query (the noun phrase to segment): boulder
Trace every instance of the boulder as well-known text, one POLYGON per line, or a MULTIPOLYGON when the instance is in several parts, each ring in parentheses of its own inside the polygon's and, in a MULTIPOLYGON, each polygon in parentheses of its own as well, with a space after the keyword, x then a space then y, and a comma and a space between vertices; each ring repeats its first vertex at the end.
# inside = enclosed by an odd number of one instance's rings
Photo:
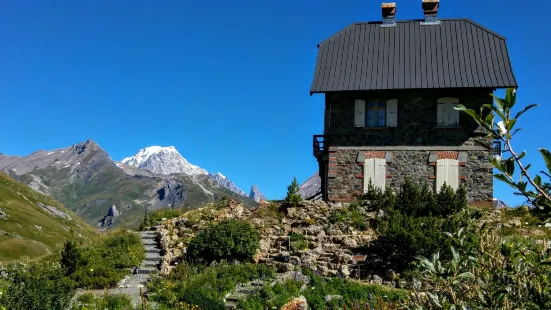
POLYGON ((300 296, 291 300, 291 301, 284 305, 279 309, 283 310, 307 310, 308 308, 307 301, 305 297, 304 296, 300 296))

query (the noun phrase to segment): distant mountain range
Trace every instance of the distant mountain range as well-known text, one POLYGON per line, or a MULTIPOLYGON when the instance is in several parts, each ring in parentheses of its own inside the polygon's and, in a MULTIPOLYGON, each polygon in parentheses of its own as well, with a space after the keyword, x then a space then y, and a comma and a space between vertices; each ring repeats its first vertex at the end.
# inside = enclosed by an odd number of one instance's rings
POLYGON ((194 208, 213 201, 217 197, 227 196, 240 201, 251 207, 256 206, 256 202, 245 195, 231 191, 231 181, 224 181, 225 186, 220 184, 224 178, 214 178, 203 169, 190 164, 173 148, 162 148, 142 149, 136 155, 124 159, 125 163, 113 161, 107 153, 93 139, 67 147, 50 151, 37 151, 27 156, 8 156, 0 154, 0 169, 13 178, 44 194, 50 195, 80 216, 87 222, 103 229, 115 226, 135 227, 142 221, 145 212, 161 208, 171 208, 175 207, 194 208))
POLYGON ((249 196, 243 190, 239 188, 229 179, 219 172, 214 174, 200 167, 190 163, 178 152, 174 146, 163 147, 159 146, 151 146, 140 150, 135 155, 123 159, 121 163, 143 169, 156 174, 168 175, 177 173, 181 173, 192 176, 206 175, 213 180, 219 185, 228 189, 237 194, 248 197, 258 202, 261 198, 265 199, 256 186, 255 184, 251 188, 249 196))

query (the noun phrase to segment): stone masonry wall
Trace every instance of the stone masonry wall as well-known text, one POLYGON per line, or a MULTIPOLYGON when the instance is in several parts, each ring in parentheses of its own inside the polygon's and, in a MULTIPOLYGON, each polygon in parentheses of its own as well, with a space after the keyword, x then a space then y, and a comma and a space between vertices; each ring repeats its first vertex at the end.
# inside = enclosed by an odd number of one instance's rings
POLYGON ((338 93, 327 94, 329 121, 329 128, 325 128, 325 134, 330 136, 329 141, 330 150, 328 164, 329 176, 327 183, 329 201, 352 201, 361 192, 363 185, 363 166, 358 161, 358 154, 365 152, 383 152, 387 158, 387 183, 396 193, 406 176, 420 184, 426 183, 434 189, 435 184, 436 166, 430 160, 437 152, 448 151, 460 153, 463 160, 460 169, 460 182, 467 187, 469 201, 490 201, 493 196, 493 181, 491 165, 488 160, 492 153, 492 142, 471 118, 460 112, 460 126, 456 128, 440 128, 436 127, 437 117, 437 99, 444 97, 458 98, 462 104, 478 112, 482 104, 492 104, 491 89, 460 89, 456 90, 398 91, 376 92, 338 93), (355 99, 389 99, 398 98, 398 126, 394 128, 354 128, 355 99))
POLYGON ((437 99, 443 97, 451 97, 458 98, 461 104, 477 111, 482 104, 492 104, 492 99, 489 95, 491 91, 483 89, 475 92, 463 90, 457 91, 397 92, 385 93, 370 93, 348 94, 344 93, 328 94, 330 106, 330 127, 325 129, 325 134, 331 136, 330 144, 335 146, 458 146, 477 145, 477 141, 487 145, 487 138, 474 132, 479 127, 472 119, 463 113, 460 113, 460 128, 440 128, 436 127, 437 119, 437 99), (398 98, 398 126, 394 128, 354 128, 355 99, 380 99, 398 98))
MULTIPOLYGON (((390 161, 387 160, 387 175, 386 184, 397 194, 406 177, 419 184, 427 184, 433 190, 435 186, 436 166, 429 161, 432 154, 440 152, 425 150, 403 150, 399 151, 384 151, 390 161)), ((357 162, 358 154, 367 150, 353 149, 337 149, 329 156, 335 159, 329 162, 335 162, 333 167, 334 177, 328 178, 328 196, 330 201, 338 201, 347 202, 352 201, 361 193, 363 186, 363 166, 357 162)), ((462 153, 464 158, 459 170, 460 183, 467 187, 469 201, 490 201, 493 196, 493 184, 492 167, 488 160, 490 153, 484 150, 480 151, 461 151, 452 153, 462 153)))

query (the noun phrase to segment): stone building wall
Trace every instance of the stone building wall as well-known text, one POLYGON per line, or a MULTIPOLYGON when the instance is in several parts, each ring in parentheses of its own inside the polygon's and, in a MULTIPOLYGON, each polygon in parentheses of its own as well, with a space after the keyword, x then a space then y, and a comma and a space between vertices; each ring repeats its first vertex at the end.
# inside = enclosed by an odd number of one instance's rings
POLYGON ((329 154, 327 188, 328 201, 352 201, 361 193, 363 186, 363 159, 359 161, 358 156, 363 156, 368 152, 381 152, 385 155, 376 155, 387 159, 387 175, 386 184, 397 192, 406 177, 419 184, 427 183, 434 190, 436 170, 435 160, 441 152, 452 152, 460 160, 460 183, 467 187, 469 201, 490 201, 493 197, 493 184, 492 167, 488 160, 492 153, 492 142, 473 120, 464 113, 460 113, 460 125, 456 128, 440 128, 436 127, 437 117, 437 99, 444 97, 458 98, 461 104, 478 111, 482 104, 492 104, 491 89, 471 90, 456 90, 404 91, 344 93, 327 94, 327 113, 329 126, 325 128, 325 135, 329 136, 329 154), (398 126, 394 128, 354 128, 354 99, 388 99, 398 97, 398 126))
MULTIPOLYGON (((463 148, 458 151, 426 150, 401 150, 397 148, 386 148, 386 151, 377 151, 385 153, 387 159, 386 184, 397 194, 406 177, 420 185, 427 184, 430 188, 435 189, 436 166, 433 157, 442 152, 449 152, 461 157, 459 173, 460 183, 467 188, 468 197, 469 201, 484 202, 490 201, 493 197, 493 183, 492 166, 488 159, 491 153, 486 150, 477 150, 473 148, 463 148)), ((358 162, 358 154, 374 152, 366 149, 356 149, 346 148, 342 149, 337 147, 330 150, 330 172, 328 180, 328 201, 351 202, 363 191, 363 168, 362 161, 358 162)))

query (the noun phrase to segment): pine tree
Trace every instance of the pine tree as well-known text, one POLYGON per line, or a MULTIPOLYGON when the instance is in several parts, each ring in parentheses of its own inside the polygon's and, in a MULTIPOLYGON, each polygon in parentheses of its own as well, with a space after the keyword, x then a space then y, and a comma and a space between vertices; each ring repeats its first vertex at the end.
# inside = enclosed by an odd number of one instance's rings
POLYGON ((299 193, 299 185, 296 179, 296 177, 294 177, 293 181, 290 186, 286 187, 288 188, 287 195, 284 202, 295 207, 302 201, 302 198, 299 193))

